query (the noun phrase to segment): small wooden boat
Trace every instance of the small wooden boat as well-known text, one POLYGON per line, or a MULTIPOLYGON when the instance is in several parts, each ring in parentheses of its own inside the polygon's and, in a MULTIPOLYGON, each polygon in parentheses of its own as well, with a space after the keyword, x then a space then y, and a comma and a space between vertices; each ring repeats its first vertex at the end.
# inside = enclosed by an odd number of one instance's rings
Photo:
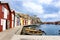
POLYGON ((24 33, 30 35, 42 35, 43 33, 43 31, 34 29, 35 28, 25 28, 24 33))

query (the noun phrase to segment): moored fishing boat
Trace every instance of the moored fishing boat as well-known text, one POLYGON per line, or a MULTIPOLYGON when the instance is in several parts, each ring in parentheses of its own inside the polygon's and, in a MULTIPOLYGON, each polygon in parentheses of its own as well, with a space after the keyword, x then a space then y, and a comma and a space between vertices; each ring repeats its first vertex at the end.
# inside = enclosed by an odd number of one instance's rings
POLYGON ((42 35, 44 32, 41 30, 37 30, 34 28, 29 27, 25 27, 23 31, 23 34, 30 35, 42 35))

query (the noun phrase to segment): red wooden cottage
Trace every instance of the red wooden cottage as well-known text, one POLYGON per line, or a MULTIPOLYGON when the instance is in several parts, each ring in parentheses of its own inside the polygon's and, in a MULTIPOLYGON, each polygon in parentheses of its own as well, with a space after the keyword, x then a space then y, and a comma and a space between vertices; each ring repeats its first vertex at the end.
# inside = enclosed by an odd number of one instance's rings
POLYGON ((12 14, 15 12, 11 12, 10 8, 8 4, 9 3, 1 3, 0 1, 0 31, 4 31, 4 30, 12 28, 11 24, 12 26, 12 21, 13 21, 11 16, 15 14, 12 14))
POLYGON ((13 10, 11 10, 11 24, 10 25, 12 29, 15 25, 14 22, 15 24, 15 11, 13 10))

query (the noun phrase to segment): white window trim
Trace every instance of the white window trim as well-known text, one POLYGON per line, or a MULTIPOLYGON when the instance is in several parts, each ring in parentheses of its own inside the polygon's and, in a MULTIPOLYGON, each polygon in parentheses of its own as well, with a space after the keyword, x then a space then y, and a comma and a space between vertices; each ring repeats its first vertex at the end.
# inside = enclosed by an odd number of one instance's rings
POLYGON ((4 12, 4 18, 8 19, 7 18, 7 16, 9 12, 3 5, 2 8, 2 12, 4 12))

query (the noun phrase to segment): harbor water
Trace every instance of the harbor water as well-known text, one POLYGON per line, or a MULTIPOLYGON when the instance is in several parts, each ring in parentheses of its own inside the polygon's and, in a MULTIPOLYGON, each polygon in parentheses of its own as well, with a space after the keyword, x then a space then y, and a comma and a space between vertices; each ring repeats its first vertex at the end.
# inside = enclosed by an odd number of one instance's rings
POLYGON ((56 25, 50 24, 44 24, 42 25, 38 26, 40 27, 36 27, 37 30, 40 29, 46 33, 46 35, 60 35, 60 25, 56 25))

